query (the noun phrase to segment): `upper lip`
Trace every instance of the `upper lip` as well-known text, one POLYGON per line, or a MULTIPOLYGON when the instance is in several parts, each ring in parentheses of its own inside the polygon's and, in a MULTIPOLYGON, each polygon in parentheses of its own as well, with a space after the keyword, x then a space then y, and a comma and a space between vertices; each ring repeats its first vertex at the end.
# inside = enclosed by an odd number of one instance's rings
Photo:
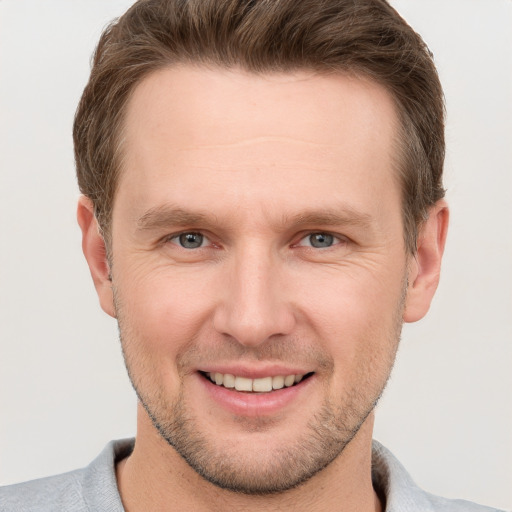
POLYGON ((311 372, 311 370, 297 367, 296 366, 274 365, 269 365, 258 367, 246 365, 237 364, 235 365, 207 365, 199 369, 200 372, 207 373, 213 373, 230 374, 236 376, 254 379, 267 377, 295 375, 304 375, 311 372))

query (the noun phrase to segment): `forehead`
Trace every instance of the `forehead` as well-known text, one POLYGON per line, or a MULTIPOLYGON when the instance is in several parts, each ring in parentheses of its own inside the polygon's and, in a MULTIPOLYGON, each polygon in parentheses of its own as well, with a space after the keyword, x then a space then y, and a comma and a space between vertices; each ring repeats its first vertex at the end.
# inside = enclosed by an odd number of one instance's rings
POLYGON ((135 89, 128 104, 125 125, 128 136, 139 137, 145 129, 158 130, 172 147, 179 149, 184 145, 221 144, 235 143, 259 136, 282 136, 327 145, 339 145, 343 143, 348 117, 358 118, 359 135, 382 137, 383 120, 392 132, 397 119, 392 99, 383 87, 369 79, 340 73, 322 74, 304 70, 286 73, 259 74, 238 70, 178 65, 159 70, 146 77, 135 89), (160 130, 167 124, 172 129, 165 133, 160 130))
POLYGON ((346 201, 349 189, 353 208, 358 201, 370 201, 368 193, 373 194, 377 208, 382 187, 397 192, 393 161, 397 118, 392 99, 384 88, 368 80, 340 74, 322 75, 306 71, 260 75, 238 70, 209 69, 204 67, 180 66, 160 70, 147 77, 138 85, 128 103, 124 128, 123 147, 124 163, 117 194, 129 194, 134 205, 156 206, 160 203, 175 201, 178 194, 189 194, 189 202, 208 200, 212 206, 218 193, 226 205, 251 207, 279 202, 281 209, 300 207, 308 194, 332 198, 333 202, 346 201), (270 194, 277 187, 282 189, 280 195, 270 194))

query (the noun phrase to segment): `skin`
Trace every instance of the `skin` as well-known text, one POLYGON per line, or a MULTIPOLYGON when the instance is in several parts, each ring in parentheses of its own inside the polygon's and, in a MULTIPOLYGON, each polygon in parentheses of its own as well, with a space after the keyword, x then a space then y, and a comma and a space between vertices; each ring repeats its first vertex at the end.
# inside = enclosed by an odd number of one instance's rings
POLYGON ((404 245, 400 194, 393 162, 397 118, 392 99, 382 87, 367 80, 336 74, 327 76, 304 72, 258 76, 243 72, 182 66, 155 72, 138 85, 128 105, 123 144, 124 166, 113 208, 111 266, 88 198, 80 198, 77 217, 83 232, 83 247, 103 309, 118 319, 126 365, 139 398, 137 437, 134 453, 117 466, 120 494, 126 510, 224 510, 234 506, 244 510, 339 510, 382 510, 371 482, 371 443, 374 406, 385 386, 395 358, 402 321, 416 321, 426 314, 437 285, 448 219, 445 202, 435 204, 420 231, 417 255, 409 256, 404 245), (289 392, 250 396, 237 391, 221 392, 201 374, 212 371, 254 377, 295 373, 311 375, 289 392), (178 235, 195 232, 203 237, 199 248, 183 248, 178 235), (318 233, 328 234, 326 247, 312 247, 318 233))

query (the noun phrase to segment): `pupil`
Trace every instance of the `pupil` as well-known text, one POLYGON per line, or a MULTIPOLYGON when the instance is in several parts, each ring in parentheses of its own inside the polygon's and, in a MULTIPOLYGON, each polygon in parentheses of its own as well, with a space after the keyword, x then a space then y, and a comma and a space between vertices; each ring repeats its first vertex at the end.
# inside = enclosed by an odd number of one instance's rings
POLYGON ((185 233, 180 235, 179 240, 181 245, 185 248, 197 248, 201 246, 203 241, 203 236, 198 233, 185 233))
POLYGON ((332 245, 333 241, 333 236, 329 234, 323 233, 317 233, 310 236, 310 241, 312 246, 316 248, 322 248, 329 247, 332 245))

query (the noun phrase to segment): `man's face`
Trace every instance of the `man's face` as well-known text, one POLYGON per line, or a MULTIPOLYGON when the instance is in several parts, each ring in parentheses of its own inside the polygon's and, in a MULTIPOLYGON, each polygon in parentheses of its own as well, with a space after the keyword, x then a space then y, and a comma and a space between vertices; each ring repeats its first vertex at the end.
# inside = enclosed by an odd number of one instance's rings
POLYGON ((393 163, 396 116, 390 96, 379 85, 342 75, 322 76, 306 72, 260 76, 239 72, 180 67, 155 72, 138 86, 128 106, 123 145, 123 169, 114 205, 112 231, 112 278, 124 354, 132 382, 154 427, 200 474, 220 486, 248 493, 264 493, 290 488, 315 474, 338 456, 370 414, 387 381, 398 344, 407 278, 407 262, 401 218, 401 199, 393 163))

